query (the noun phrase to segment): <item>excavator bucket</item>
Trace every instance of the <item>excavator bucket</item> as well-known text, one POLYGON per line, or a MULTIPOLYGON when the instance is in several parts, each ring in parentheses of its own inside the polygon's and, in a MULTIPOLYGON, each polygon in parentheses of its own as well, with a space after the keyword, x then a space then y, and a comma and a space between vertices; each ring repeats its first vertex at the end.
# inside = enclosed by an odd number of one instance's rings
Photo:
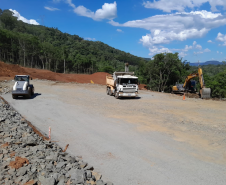
POLYGON ((200 90, 201 98, 203 99, 207 99, 211 98, 210 93, 211 95, 211 89, 209 88, 204 88, 200 90))

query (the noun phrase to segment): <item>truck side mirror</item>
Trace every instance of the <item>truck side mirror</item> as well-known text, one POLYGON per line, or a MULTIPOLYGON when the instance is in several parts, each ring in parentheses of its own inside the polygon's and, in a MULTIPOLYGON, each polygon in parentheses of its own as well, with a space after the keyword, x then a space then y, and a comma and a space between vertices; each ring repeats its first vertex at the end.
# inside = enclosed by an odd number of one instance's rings
POLYGON ((32 77, 29 79, 32 80, 32 77))

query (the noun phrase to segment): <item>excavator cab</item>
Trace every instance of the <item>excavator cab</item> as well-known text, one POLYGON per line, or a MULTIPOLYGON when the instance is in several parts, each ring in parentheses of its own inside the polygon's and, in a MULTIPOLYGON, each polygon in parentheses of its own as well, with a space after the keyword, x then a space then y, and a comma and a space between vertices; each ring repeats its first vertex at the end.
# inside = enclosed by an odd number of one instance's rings
POLYGON ((195 80, 191 80, 188 84, 188 91, 191 92, 196 92, 196 86, 197 82, 195 80))

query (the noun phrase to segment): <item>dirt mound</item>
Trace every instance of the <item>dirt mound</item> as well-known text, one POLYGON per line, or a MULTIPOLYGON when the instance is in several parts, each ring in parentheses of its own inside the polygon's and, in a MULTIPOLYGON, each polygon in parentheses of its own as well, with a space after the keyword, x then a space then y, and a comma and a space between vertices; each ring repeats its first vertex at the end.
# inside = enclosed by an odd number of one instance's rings
POLYGON ((147 88, 146 84, 141 84, 137 87, 139 87, 139 90, 147 90, 147 88))
POLYGON ((20 74, 24 74, 25 72, 25 71, 21 66, 17 65, 9 64, 5 64, 4 62, 0 62, 0 76, 5 77, 12 77, 12 79, 15 75, 20 74))
POLYGON ((109 73, 102 72, 98 72, 90 75, 88 74, 67 74, 57 73, 47 70, 37 69, 31 68, 27 68, 19 66, 20 65, 7 64, 3 62, 0 62, 0 74, 1 80, 8 80, 13 79, 15 75, 21 75, 26 74, 24 75, 29 75, 34 79, 45 79, 54 81, 67 82, 87 83, 91 83, 91 79, 95 84, 100 84, 105 85, 106 83, 106 75, 109 73))
POLYGON ((11 168, 19 169, 19 168, 23 167, 24 164, 29 164, 29 163, 28 159, 19 157, 17 157, 16 156, 15 161, 11 161, 9 165, 11 168))

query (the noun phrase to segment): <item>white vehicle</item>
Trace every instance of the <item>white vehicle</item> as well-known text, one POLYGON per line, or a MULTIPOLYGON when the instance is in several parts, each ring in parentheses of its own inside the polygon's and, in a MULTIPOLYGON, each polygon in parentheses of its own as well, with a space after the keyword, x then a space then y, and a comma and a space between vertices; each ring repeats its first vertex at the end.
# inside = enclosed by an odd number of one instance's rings
MULTIPOLYGON (((14 83, 12 94, 12 98, 15 99, 19 96, 25 96, 27 98, 31 98, 32 95, 34 95, 34 87, 31 83, 30 85, 30 79, 29 75, 16 75, 14 79, 15 81, 15 85, 14 83)), ((32 81, 32 78, 31 79, 32 81)))
POLYGON ((114 95, 116 99, 120 98, 121 97, 134 97, 138 96, 138 77, 134 76, 134 72, 114 72, 113 75, 110 75, 106 76, 106 82, 107 88, 106 86, 106 91, 108 95, 114 95))

